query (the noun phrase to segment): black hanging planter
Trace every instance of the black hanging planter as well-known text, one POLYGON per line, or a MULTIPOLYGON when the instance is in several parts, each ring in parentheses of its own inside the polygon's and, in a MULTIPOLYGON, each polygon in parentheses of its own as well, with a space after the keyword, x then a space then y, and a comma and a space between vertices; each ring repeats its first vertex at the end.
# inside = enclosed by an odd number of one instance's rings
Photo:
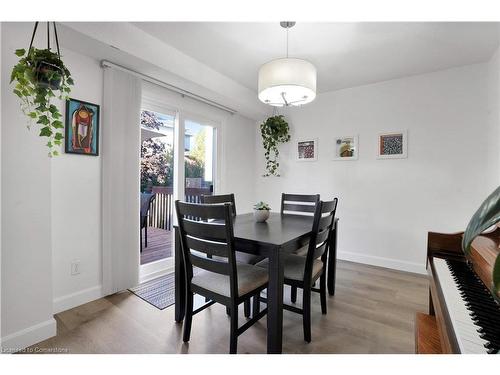
POLYGON ((39 49, 32 45, 38 28, 38 23, 36 21, 28 50, 18 49, 14 52, 20 59, 12 70, 10 82, 13 86, 13 92, 21 101, 21 109, 28 119, 28 127, 35 124, 39 130, 39 136, 46 137, 50 156, 55 156, 59 154, 58 148, 62 145, 64 125, 62 119, 62 115, 56 103, 51 102, 52 99, 67 101, 69 98, 70 88, 74 83, 70 73, 61 59, 56 24, 52 22, 57 51, 51 51, 50 40, 50 26, 51 22, 47 22, 47 48, 39 49))
POLYGON ((53 90, 59 90, 64 72, 60 67, 54 64, 45 61, 41 61, 36 63, 34 70, 36 79, 39 86, 45 88, 49 88, 53 90))
POLYGON ((61 61, 57 30, 55 22, 53 23, 54 27, 54 33, 56 44, 57 54, 51 52, 50 44, 49 23, 47 23, 47 50, 36 50, 32 48, 34 38, 36 34, 38 26, 38 22, 36 22, 28 51, 28 56, 31 56, 33 65, 33 69, 35 78, 39 87, 45 88, 49 88, 53 90, 59 90, 60 88, 61 82, 65 74, 63 61, 61 61))

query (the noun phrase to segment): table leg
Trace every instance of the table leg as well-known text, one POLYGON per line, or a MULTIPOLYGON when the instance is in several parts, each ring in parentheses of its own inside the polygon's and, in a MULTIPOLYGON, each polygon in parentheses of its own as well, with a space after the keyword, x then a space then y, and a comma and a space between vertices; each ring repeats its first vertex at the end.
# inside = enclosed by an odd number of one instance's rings
POLYGON ((269 283, 267 293, 267 306, 268 310, 267 317, 267 341, 268 347, 267 352, 270 354, 280 354, 282 351, 282 340, 283 318, 283 264, 281 260, 281 252, 278 247, 269 257, 269 283))
POLYGON ((329 295, 335 295, 336 264, 337 256, 337 244, 338 224, 338 220, 335 220, 334 225, 332 236, 332 242, 329 250, 328 263, 327 281, 328 291, 329 295))
POLYGON ((186 291, 184 269, 184 265, 181 247, 180 242, 180 234, 178 228, 174 228, 175 257, 175 277, 174 275, 175 283, 175 321, 179 323, 183 321, 185 314, 185 303, 186 291))

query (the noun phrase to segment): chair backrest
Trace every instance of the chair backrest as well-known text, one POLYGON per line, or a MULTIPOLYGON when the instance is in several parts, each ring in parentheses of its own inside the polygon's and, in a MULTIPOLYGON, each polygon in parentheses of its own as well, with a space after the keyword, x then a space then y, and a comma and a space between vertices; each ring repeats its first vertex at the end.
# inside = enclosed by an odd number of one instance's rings
POLYGON ((300 214, 304 215, 313 216, 315 212, 317 204, 321 198, 319 194, 308 195, 298 194, 290 194, 282 193, 281 204, 281 214, 300 214))
POLYGON ((202 195, 201 198, 201 203, 208 204, 214 204, 231 203, 232 207, 231 208, 233 217, 234 216, 236 216, 236 213, 235 198, 233 193, 229 194, 219 195, 202 195))
POLYGON ((238 289, 237 284, 236 263, 234 246, 233 218, 230 203, 218 204, 199 204, 182 202, 178 200, 175 203, 181 240, 181 244, 186 270, 186 276, 188 284, 193 276, 193 265, 207 271, 229 276, 231 296, 237 296, 238 289), (206 255, 214 256, 218 258, 211 258, 206 255))
POLYGON ((147 216, 147 215, 151 202, 153 202, 157 194, 153 193, 141 193, 141 199, 140 216, 143 217, 147 216))
POLYGON ((325 264, 331 240, 332 231, 334 223, 338 199, 335 198, 331 201, 318 201, 314 215, 312 233, 310 239, 304 273, 304 280, 311 279, 312 275, 312 269, 313 261, 321 257, 321 259, 325 264))

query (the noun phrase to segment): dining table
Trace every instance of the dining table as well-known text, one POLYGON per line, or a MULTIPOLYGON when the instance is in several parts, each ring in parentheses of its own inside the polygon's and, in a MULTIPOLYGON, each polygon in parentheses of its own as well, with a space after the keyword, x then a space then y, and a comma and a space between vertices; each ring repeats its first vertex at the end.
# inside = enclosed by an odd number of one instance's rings
MULTIPOLYGON (((237 251, 263 256, 269 259, 268 271, 269 277, 267 292, 267 354, 278 354, 282 352, 283 323, 283 288, 284 276, 283 256, 307 245, 311 236, 313 220, 312 216, 272 213, 266 222, 260 223, 255 221, 252 213, 235 215, 233 223, 234 233, 234 244, 237 251)), ((179 323, 183 321, 185 315, 186 289, 185 271, 178 227, 174 224, 175 239, 175 321, 179 323)), ((328 253, 327 270, 327 287, 330 295, 335 294, 335 279, 338 225, 338 219, 336 217, 330 239, 330 248, 328 253)))

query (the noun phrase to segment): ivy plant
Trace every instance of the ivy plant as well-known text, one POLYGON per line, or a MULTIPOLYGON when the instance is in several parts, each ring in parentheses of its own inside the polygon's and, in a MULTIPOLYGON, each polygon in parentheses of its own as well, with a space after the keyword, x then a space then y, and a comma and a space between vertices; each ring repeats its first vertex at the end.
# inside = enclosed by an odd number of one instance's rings
POLYGON ((278 115, 270 117, 260 125, 263 146, 265 150, 266 170, 264 177, 273 176, 279 176, 279 163, 278 159, 279 155, 279 151, 278 147, 281 143, 285 143, 290 141, 289 127, 283 115, 278 115))
MULTIPOLYGON (((474 238, 492 226, 500 222, 500 186, 495 191, 488 196, 475 213, 471 219, 464 233, 462 241, 462 246, 463 250, 466 255, 470 255, 470 248, 474 238)), ((493 280, 492 293, 495 298, 500 301, 500 255, 498 255, 494 263, 492 279, 493 280)))
POLYGON ((39 136, 48 138, 47 146, 49 150, 49 157, 58 155, 57 147, 60 146, 64 137, 63 132, 64 127, 61 114, 57 106, 51 103, 52 97, 65 101, 69 99, 70 87, 74 83, 70 73, 58 55, 48 49, 41 49, 31 48, 27 53, 25 49, 18 49, 14 52, 20 59, 12 70, 10 82, 15 84, 13 91, 21 100, 21 109, 28 118, 28 129, 35 123, 40 129, 39 136))

